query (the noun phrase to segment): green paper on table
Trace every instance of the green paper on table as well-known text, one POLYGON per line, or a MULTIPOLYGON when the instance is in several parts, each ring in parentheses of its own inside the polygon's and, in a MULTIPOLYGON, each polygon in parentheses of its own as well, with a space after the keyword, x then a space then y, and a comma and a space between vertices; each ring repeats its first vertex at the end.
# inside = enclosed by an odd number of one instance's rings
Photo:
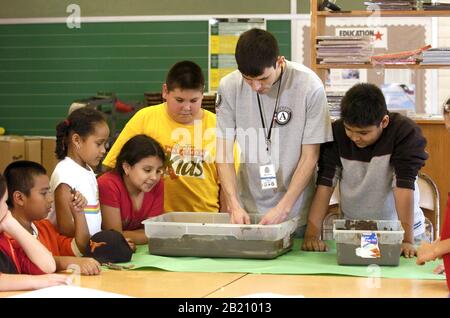
MULTIPOLYGON (((270 260, 226 258, 173 257, 169 257, 153 255, 148 254, 148 245, 143 245, 139 246, 130 263, 125 263, 134 265, 133 269, 156 268, 169 271, 184 272, 232 272, 262 274, 328 274, 369 277, 374 275, 373 269, 366 266, 341 266, 337 264, 336 257, 335 241, 328 241, 329 252, 307 252, 299 250, 301 240, 295 240, 293 249, 289 252, 274 259, 270 260)), ((380 277, 387 278, 424 279, 445 280, 445 275, 434 274, 433 269, 443 261, 438 260, 421 266, 416 265, 416 258, 408 259, 401 257, 399 266, 395 267, 387 266, 380 266, 380 277)))

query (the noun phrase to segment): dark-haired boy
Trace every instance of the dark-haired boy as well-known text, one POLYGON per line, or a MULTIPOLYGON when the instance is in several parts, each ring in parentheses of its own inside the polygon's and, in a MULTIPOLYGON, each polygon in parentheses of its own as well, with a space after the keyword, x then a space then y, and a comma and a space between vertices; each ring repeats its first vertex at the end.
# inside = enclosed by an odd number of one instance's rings
POLYGON ((72 210, 71 210, 75 225, 75 238, 69 238, 59 233, 49 220, 46 218, 52 207, 53 200, 53 196, 50 190, 49 179, 43 166, 35 162, 23 160, 24 161, 16 161, 7 166, 4 174, 7 184, 9 197, 7 202, 13 216, 29 233, 33 235, 52 253, 56 263, 56 271, 67 270, 69 266, 73 264, 80 267, 80 273, 87 275, 96 275, 100 273, 100 264, 95 260, 91 258, 81 258, 89 241, 89 233, 87 223, 83 211, 86 204, 85 198, 77 191, 73 192, 72 210))
POLYGON ((162 95, 166 101, 161 104, 145 108, 136 113, 126 125, 112 147, 102 164, 109 168, 114 168, 116 164, 116 159, 123 145, 131 138, 140 134, 148 135, 158 141, 162 146, 165 152, 167 160, 168 174, 164 176, 164 212, 177 211, 208 212, 219 212, 219 194, 220 190, 215 162, 215 136, 216 116, 212 113, 201 108, 205 81, 201 68, 196 63, 189 61, 181 61, 172 66, 168 73, 162 88, 162 95))
POLYGON ((385 99, 380 89, 375 84, 357 84, 347 91, 341 103, 341 118, 332 124, 334 141, 323 145, 321 151, 316 192, 310 210, 303 248, 304 250, 317 251, 327 250, 326 244, 320 240, 322 222, 327 212, 330 199, 338 180, 340 193, 340 207, 343 217, 350 219, 390 220, 399 219, 405 231, 402 247, 402 252, 405 257, 415 256, 414 238, 421 238, 425 230, 423 213, 418 204, 418 190, 415 184, 418 173, 428 157, 425 151, 426 141, 418 125, 410 119, 397 113, 389 113, 387 109, 385 99))

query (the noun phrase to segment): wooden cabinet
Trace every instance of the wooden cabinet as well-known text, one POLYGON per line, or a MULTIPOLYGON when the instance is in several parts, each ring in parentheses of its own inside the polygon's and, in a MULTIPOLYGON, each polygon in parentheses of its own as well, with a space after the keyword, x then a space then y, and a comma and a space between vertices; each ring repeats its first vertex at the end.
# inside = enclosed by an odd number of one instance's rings
POLYGON ((423 120, 417 119, 416 121, 421 128, 423 133, 427 140, 427 145, 426 150, 429 154, 429 158, 421 171, 430 176, 435 182, 439 188, 441 213, 440 223, 443 224, 446 206, 447 196, 448 192, 450 192, 450 135, 446 129, 443 120, 423 120))

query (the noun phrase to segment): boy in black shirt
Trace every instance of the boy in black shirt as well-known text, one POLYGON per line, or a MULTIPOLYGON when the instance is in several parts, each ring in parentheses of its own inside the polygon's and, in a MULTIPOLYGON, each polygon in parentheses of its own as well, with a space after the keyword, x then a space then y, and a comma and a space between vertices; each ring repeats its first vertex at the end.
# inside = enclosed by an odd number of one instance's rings
POLYGON ((405 232, 401 253, 406 257, 415 257, 414 238, 422 236, 425 230, 423 213, 418 204, 419 200, 417 188, 415 183, 418 172, 428 157, 425 151, 426 141, 418 125, 410 119, 397 113, 388 113, 384 95, 377 86, 367 83, 354 85, 345 95, 341 103, 341 118, 332 124, 334 141, 322 145, 319 163, 319 169, 316 192, 310 210, 305 238, 302 249, 312 251, 327 251, 327 246, 320 238, 322 223, 328 209, 329 202, 335 187, 339 180, 340 200, 340 208, 344 218, 350 219, 383 220, 400 219, 405 232))

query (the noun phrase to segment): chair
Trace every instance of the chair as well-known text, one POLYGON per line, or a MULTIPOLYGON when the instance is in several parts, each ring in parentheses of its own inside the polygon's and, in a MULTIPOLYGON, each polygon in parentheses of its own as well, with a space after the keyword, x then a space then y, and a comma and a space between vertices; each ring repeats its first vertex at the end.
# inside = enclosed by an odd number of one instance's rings
POLYGON ((423 211, 425 218, 426 235, 429 237, 430 241, 432 241, 439 236, 440 228, 440 201, 439 191, 437 186, 433 180, 427 175, 425 173, 419 172, 417 181, 419 189, 420 195, 419 206, 423 211))
POLYGON ((339 190, 339 186, 337 185, 334 189, 334 191, 330 200, 328 211, 328 212, 323 221, 322 226, 321 239, 324 240, 333 240, 333 223, 334 219, 336 219, 340 217, 339 201, 340 197, 339 190))

